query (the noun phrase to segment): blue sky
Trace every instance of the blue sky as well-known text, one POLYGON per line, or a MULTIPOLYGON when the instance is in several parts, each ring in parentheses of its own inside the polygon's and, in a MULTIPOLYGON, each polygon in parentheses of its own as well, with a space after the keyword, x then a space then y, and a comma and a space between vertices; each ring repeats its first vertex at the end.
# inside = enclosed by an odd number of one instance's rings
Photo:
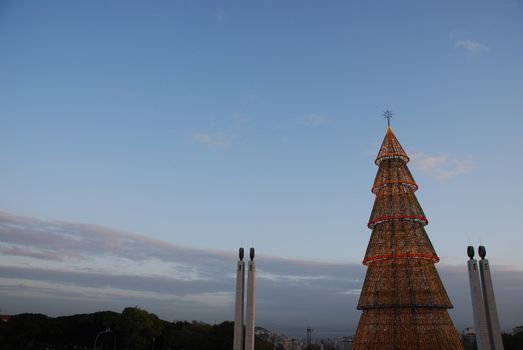
POLYGON ((519 218, 523 212, 521 178, 523 87, 523 3, 519 1, 328 1, 294 1, 234 2, 221 1, 0 1, 0 210, 37 218, 96 224, 121 229, 186 247, 234 252, 240 244, 256 246, 261 255, 337 263, 360 263, 371 231, 365 227, 374 201, 370 188, 377 169, 373 162, 387 126, 381 115, 388 106, 396 115, 392 126, 412 160, 409 166, 420 187, 417 196, 430 222, 426 229, 444 265, 464 264, 466 245, 485 243, 493 269, 498 265, 522 271, 522 234, 519 218))

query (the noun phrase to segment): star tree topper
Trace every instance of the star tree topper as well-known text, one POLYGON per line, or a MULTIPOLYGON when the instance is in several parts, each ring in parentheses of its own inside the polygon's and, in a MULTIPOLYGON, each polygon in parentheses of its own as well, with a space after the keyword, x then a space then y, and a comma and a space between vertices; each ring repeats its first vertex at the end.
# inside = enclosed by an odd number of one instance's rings
POLYGON ((383 114, 385 119, 387 119, 388 127, 390 127, 390 119, 394 118, 393 117, 393 114, 391 110, 387 109, 383 114))

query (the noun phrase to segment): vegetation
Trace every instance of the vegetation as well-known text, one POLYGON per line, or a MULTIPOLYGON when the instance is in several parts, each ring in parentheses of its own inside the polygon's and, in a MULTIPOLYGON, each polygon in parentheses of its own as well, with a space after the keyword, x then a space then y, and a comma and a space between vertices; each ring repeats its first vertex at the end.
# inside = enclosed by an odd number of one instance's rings
MULTIPOLYGON (((171 322, 160 320, 156 315, 136 307, 125 308, 122 313, 107 311, 93 313, 53 318, 40 314, 21 314, 12 316, 8 322, 0 322, 0 349, 8 350, 31 349, 93 349, 96 337, 96 350, 118 349, 133 350, 149 349, 160 350, 232 350, 233 332, 233 322, 225 322, 215 325, 211 325, 199 322, 171 322)), ((273 349, 272 345, 260 339, 256 339, 256 350, 263 350, 273 349)))
MULTIPOLYGON (((523 350, 523 327, 521 326, 516 328, 512 334, 506 333, 502 333, 503 344, 504 346, 504 350, 523 350)), ((476 342, 474 338, 467 338, 469 339, 464 339, 463 344, 465 350, 477 350, 477 346, 476 342)))
MULTIPOLYGON (((161 320, 154 314, 136 307, 128 307, 121 313, 108 311, 52 318, 41 314, 21 314, 12 316, 8 322, 0 322, 0 349, 9 350, 33 349, 38 350, 93 349, 95 340, 97 350, 121 349, 130 350, 152 349, 157 350, 232 350, 233 332, 233 323, 227 321, 219 324, 213 325, 195 321, 189 322, 170 322, 161 320)), ((512 334, 503 334, 503 339, 505 350, 523 350, 523 330, 512 334)), ((256 338, 255 350, 273 350, 272 342, 256 338)), ((312 349, 319 349, 319 345, 313 345, 312 349)), ((471 344, 467 349, 473 349, 475 344, 471 344)), ((326 350, 332 347, 325 346, 326 350)))
POLYGON ((517 328, 521 331, 517 332, 512 333, 514 334, 509 334, 503 333, 502 335, 504 347, 505 350, 519 350, 523 349, 523 326, 522 328, 521 326, 517 328))

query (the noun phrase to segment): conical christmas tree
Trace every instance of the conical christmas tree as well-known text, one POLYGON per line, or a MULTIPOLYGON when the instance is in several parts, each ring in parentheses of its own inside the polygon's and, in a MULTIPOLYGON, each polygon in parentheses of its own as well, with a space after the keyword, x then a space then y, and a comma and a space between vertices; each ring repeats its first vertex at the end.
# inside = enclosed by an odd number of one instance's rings
POLYGON ((447 309, 453 308, 434 265, 439 259, 424 229, 428 222, 422 209, 414 193, 418 188, 407 166, 409 158, 405 152, 389 126, 375 163, 379 167, 372 190, 376 197, 368 226, 372 231, 363 264, 368 266, 367 272, 357 308, 362 312, 354 339, 353 349, 405 350, 418 349, 451 350, 463 348, 447 309))

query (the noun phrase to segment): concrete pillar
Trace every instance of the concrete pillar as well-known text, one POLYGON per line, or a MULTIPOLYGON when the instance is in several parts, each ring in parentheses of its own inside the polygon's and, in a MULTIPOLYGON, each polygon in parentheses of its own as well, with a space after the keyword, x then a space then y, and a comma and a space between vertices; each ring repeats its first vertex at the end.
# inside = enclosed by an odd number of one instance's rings
POLYGON ((482 258, 479 262, 480 271, 482 283, 483 295, 487 319, 487 321, 491 343, 491 348, 494 350, 504 350, 502 339, 499 320, 497 310, 495 299, 489 264, 488 259, 484 259, 484 254, 480 253, 480 257, 482 254, 482 258))
POLYGON ((247 294, 246 326, 245 350, 254 350, 255 334, 255 274, 256 266, 254 260, 254 248, 251 248, 250 252, 250 256, 251 260, 248 262, 248 271, 247 294))
POLYGON ((479 277, 479 267, 476 259, 471 258, 468 262, 468 267, 470 287, 474 320, 474 326, 476 334, 477 350, 490 350, 490 339, 484 303, 482 295, 480 278, 479 277))
POLYGON ((237 263, 237 277, 236 284, 235 307, 234 337, 233 342, 233 350, 244 350, 244 334, 243 330, 244 322, 244 294, 245 264, 243 260, 243 248, 240 248, 240 258, 237 263))

